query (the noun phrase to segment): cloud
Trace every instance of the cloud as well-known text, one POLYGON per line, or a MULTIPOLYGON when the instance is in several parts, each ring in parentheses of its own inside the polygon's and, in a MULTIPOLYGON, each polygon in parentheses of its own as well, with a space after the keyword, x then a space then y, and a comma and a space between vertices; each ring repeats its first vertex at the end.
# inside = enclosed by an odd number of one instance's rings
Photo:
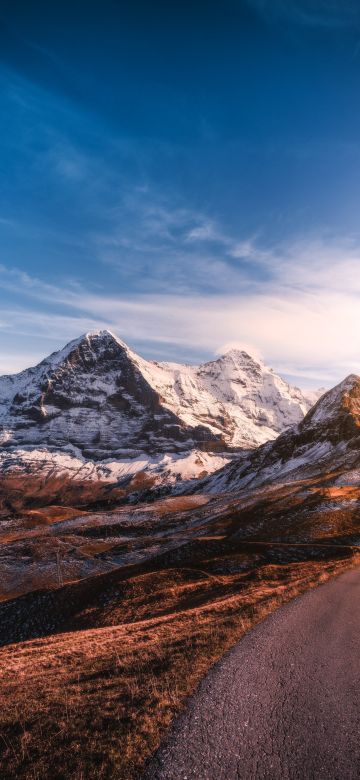
MULTIPOLYGON (((179 292, 191 294, 202 291, 217 293, 237 290, 242 292, 249 288, 249 265, 263 267, 263 273, 269 273, 264 261, 268 254, 257 245, 254 237, 241 241, 229 232, 212 217, 198 210, 183 207, 169 194, 160 193, 154 186, 143 189, 135 188, 123 194, 122 199, 109 215, 107 230, 92 234, 98 259, 103 263, 117 270, 120 279, 134 292, 179 292)), ((255 275, 252 271, 251 285, 256 284, 255 275)))
POLYGON ((82 108, 73 108, 55 96, 49 97, 38 87, 24 84, 21 78, 12 78, 6 86, 10 109, 16 107, 16 128, 9 142, 8 157, 18 160, 14 174, 14 188, 25 195, 19 227, 8 242, 12 256, 22 256, 25 240, 29 257, 35 266, 47 253, 69 265, 69 258, 80 267, 90 260, 94 278, 106 274, 132 295, 139 293, 224 293, 228 290, 242 292, 248 288, 248 271, 242 268, 250 261, 253 266, 262 260, 253 239, 242 242, 212 216, 186 204, 173 192, 154 185, 145 175, 146 165, 142 165, 147 154, 154 154, 154 149, 146 151, 146 141, 140 146, 134 141, 106 136, 106 152, 102 131, 96 123, 91 124, 89 144, 84 143, 82 108), (110 271, 95 270, 95 263, 104 265, 110 271), (47 207, 47 200, 56 202, 56 210, 47 207), (50 194, 44 203, 44 191, 50 194))
MULTIPOLYGON (((277 371, 311 384, 331 385, 351 372, 360 372, 360 235, 342 238, 328 234, 267 245, 257 237, 234 236, 210 216, 159 196, 153 187, 125 192, 119 205, 110 212, 108 233, 91 233, 88 240, 100 262, 111 267, 113 275, 105 274, 102 286, 79 280, 59 280, 48 283, 21 270, 0 264, 0 289, 2 296, 0 327, 3 337, 15 334, 20 353, 22 338, 41 339, 42 354, 87 330, 99 327, 109 327, 148 357, 189 360, 208 359, 231 344, 248 345, 248 351, 261 354, 277 371)), ((9 365, 13 371, 14 362, 11 358, 9 365)))
POLYGON ((77 284, 70 287, 45 285, 20 272, 2 270, 1 279, 29 298, 32 309, 2 307, 0 329, 4 332, 48 335, 58 346, 83 331, 96 327, 110 327, 135 348, 141 343, 141 351, 148 357, 154 356, 166 359, 177 352, 184 360, 187 354, 207 358, 233 344, 248 345, 248 351, 254 352, 253 345, 277 371, 310 384, 329 385, 341 380, 347 373, 360 371, 360 291, 354 275, 360 268, 360 252, 356 254, 355 245, 346 243, 327 247, 323 240, 298 248, 301 264, 297 267, 293 260, 297 248, 289 247, 287 253, 274 254, 274 278, 260 290, 258 286, 244 294, 221 293, 217 295, 141 294, 125 296, 95 292, 77 284), (61 313, 54 313, 61 305, 61 313))
POLYGON ((190 230, 188 234, 185 236, 185 240, 189 242, 197 242, 218 241, 223 242, 224 238, 217 230, 213 222, 209 220, 205 220, 203 219, 200 224, 190 230))

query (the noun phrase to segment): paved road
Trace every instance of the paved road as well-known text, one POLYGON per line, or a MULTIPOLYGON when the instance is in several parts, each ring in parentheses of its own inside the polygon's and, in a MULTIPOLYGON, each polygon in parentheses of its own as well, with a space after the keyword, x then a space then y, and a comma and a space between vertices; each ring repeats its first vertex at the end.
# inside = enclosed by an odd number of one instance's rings
POLYGON ((302 780, 344 780, 360 778, 360 570, 356 569, 304 595, 272 615, 240 641, 206 677, 184 714, 176 722, 167 742, 156 755, 144 776, 146 780, 302 780))

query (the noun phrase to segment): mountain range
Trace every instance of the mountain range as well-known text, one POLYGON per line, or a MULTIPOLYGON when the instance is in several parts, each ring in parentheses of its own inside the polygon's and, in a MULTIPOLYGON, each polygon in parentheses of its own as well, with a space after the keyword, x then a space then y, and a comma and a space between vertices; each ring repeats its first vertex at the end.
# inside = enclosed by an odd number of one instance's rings
POLYGON ((290 385, 261 362, 244 351, 234 349, 215 360, 196 366, 145 360, 108 330, 87 333, 51 355, 35 367, 15 375, 0 377, 0 474, 25 473, 50 478, 66 475, 79 481, 96 480, 121 483, 129 482, 136 474, 148 475, 152 481, 164 483, 205 476, 224 465, 237 454, 242 454, 274 439, 289 427, 300 423, 319 393, 307 394, 290 385))

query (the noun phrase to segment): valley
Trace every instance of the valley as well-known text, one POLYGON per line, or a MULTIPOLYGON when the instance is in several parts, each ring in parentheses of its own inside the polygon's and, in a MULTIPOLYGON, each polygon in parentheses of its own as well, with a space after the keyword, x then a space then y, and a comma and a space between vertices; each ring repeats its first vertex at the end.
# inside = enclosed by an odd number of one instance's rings
POLYGON ((358 545, 360 537, 359 488, 341 491, 314 480, 245 492, 241 497, 196 495, 164 499, 145 505, 54 520, 48 526, 32 518, 30 533, 19 528, 11 530, 16 537, 1 545, 3 571, 6 557, 12 561, 11 584, 18 583, 18 593, 6 592, 0 605, 1 644, 0 725, 4 748, 1 767, 3 777, 80 777, 133 779, 140 777, 144 764, 158 746, 172 720, 212 664, 270 612, 298 594, 360 563, 358 545), (56 770, 52 764, 54 752, 57 756, 56 770), (59 545, 62 550, 60 559, 55 556, 59 545))
POLYGON ((115 479, 108 462, 89 460, 76 475, 71 469, 73 455, 66 446, 46 450, 47 423, 37 423, 31 436, 41 436, 43 457, 33 468, 33 450, 26 448, 26 469, 16 442, 2 449, 3 466, 0 476, 0 693, 1 775, 5 778, 116 778, 120 780, 139 780, 172 722, 209 669, 256 624, 283 603, 359 564, 360 525, 359 448, 358 432, 360 381, 355 375, 323 395, 299 421, 260 446, 224 450, 228 463, 197 477, 191 470, 200 443, 193 441, 193 449, 175 455, 186 459, 189 478, 153 480, 147 467, 125 479, 115 479))

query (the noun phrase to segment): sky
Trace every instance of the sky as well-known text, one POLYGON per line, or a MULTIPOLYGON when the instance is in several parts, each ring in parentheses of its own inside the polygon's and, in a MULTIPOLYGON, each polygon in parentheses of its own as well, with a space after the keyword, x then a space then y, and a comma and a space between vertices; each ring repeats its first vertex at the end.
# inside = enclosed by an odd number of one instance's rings
POLYGON ((294 383, 304 387, 329 386, 360 369, 360 3, 356 0, 197 0, 178 2, 101 1, 24 2, 1 0, 0 17, 0 373, 12 373, 29 366, 85 331, 109 327, 144 357, 192 363, 208 360, 234 346, 248 349, 294 383))

